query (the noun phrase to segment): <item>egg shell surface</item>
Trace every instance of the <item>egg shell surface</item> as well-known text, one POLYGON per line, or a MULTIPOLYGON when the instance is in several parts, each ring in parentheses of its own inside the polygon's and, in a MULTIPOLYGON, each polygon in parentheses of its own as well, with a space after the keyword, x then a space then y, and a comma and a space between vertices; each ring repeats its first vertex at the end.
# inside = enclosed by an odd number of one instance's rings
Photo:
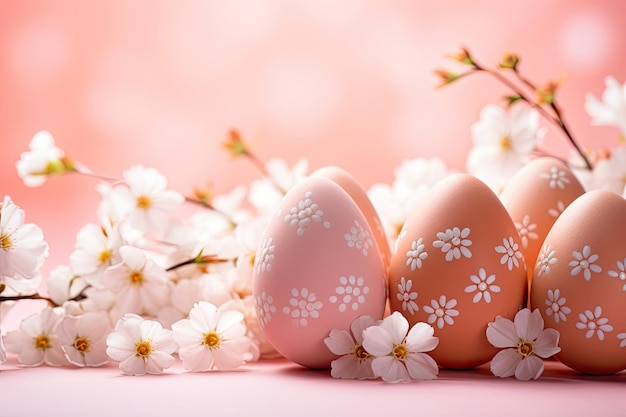
POLYGON ((286 193, 264 231, 255 259, 253 278, 253 291, 258 320, 268 340, 277 351, 288 359, 310 368, 328 368, 336 355, 332 354, 323 342, 332 329, 349 330, 352 322, 361 315, 371 315, 375 320, 382 319, 386 301, 386 284, 385 269, 374 234, 362 212, 350 195, 335 182, 322 176, 309 176, 286 193))
POLYGON ((626 201, 619 195, 610 191, 597 189, 587 192, 570 204, 556 221, 547 236, 535 266, 530 300, 531 308, 539 308, 546 326, 559 331, 561 352, 555 356, 566 365, 580 372, 590 374, 613 374, 626 368, 626 232, 626 201))
POLYGON ((456 369, 472 368, 488 362, 497 351, 486 339, 486 326, 499 315, 512 320, 518 310, 527 303, 527 280, 520 239, 512 221, 498 197, 482 181, 468 174, 453 174, 436 184, 407 220, 398 238, 396 253, 392 254, 389 277, 389 298, 392 311, 401 311, 410 323, 425 322, 432 324, 440 343, 430 354, 441 367, 456 369))

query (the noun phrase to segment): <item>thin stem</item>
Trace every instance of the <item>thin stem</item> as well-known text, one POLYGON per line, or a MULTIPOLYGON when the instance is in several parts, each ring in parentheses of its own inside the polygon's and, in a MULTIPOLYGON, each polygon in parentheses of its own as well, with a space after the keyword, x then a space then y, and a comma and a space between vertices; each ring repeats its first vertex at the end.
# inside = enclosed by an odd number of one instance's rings
POLYGON ((284 195, 287 191, 276 182, 274 178, 270 175, 265 166, 264 162, 253 153, 248 150, 246 150, 243 154, 253 162, 259 169, 263 175, 267 177, 276 188, 284 195))
POLYGON ((229 223, 232 228, 236 227, 237 223, 231 216, 224 212, 216 208, 211 204, 209 202, 196 199, 189 197, 185 197, 185 202, 193 204, 198 205, 215 212, 219 214, 225 218, 229 223))
POLYGON ((41 294, 36 293, 36 294, 27 295, 5 296, 0 296, 0 303, 7 301, 33 300, 44 300, 48 302, 53 305, 55 305, 55 304, 50 298, 39 295, 41 294))

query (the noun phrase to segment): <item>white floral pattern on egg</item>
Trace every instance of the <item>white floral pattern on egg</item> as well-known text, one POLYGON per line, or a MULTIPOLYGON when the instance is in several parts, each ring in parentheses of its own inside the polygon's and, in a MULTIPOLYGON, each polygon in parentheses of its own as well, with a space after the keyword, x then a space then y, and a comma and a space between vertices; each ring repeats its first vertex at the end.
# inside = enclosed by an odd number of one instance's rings
POLYGON ((278 352, 290 360, 310 368, 328 368, 335 357, 322 342, 332 329, 348 329, 353 320, 362 315, 369 315, 376 319, 382 319, 386 301, 386 268, 380 253, 375 235, 361 209, 350 195, 337 182, 316 174, 300 182, 285 195, 278 208, 281 216, 272 216, 265 229, 255 260, 253 289, 259 321, 268 340, 278 352))

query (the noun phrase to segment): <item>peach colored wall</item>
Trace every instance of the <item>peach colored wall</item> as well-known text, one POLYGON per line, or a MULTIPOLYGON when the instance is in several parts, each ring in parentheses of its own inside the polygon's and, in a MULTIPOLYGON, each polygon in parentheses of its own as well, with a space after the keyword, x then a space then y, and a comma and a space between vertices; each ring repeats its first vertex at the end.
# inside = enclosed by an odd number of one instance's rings
MULTIPOLYGON (((36 190, 24 187, 16 174, 15 163, 35 132, 44 129, 52 131, 60 148, 98 172, 117 176, 129 166, 139 163, 156 168, 167 176, 173 188, 187 194, 196 186, 211 180, 219 193, 256 177, 257 171, 248 161, 231 159, 219 146, 229 128, 237 127, 263 158, 280 157, 292 164, 301 156, 307 156, 312 170, 327 164, 337 164, 351 171, 366 188, 377 182, 391 182, 393 170, 404 157, 441 156, 452 168, 461 169, 471 144, 469 130, 484 105, 498 101, 505 90, 493 80, 481 75, 443 90, 435 90, 434 68, 456 67, 444 57, 464 43, 485 63, 496 63, 505 52, 514 51, 522 56, 522 68, 530 77, 542 82, 569 74, 559 96, 566 116, 581 142, 591 150, 612 143, 617 134, 613 128, 591 127, 583 108, 585 93, 602 94, 606 74, 626 82, 625 5, 621 0, 569 1, 320 1, 151 1, 26 1, 4 2, 0 8, 0 194, 8 194, 26 210, 27 220, 42 226, 52 249, 45 271, 68 260, 78 228, 94 219, 98 196, 92 179, 76 177, 55 178, 36 190)), ((552 149, 565 155, 564 139, 552 130, 546 139, 552 149)))

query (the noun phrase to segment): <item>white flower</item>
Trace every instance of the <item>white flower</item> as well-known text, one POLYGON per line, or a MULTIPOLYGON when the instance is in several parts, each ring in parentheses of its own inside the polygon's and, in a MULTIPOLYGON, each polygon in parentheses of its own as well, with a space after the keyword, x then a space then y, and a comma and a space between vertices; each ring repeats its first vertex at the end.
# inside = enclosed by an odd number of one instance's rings
POLYGON ((143 250, 130 246, 122 246, 119 250, 122 261, 117 264, 106 269, 102 277, 102 282, 105 287, 116 294, 116 310, 120 313, 128 312, 141 314, 145 312, 155 314, 165 303, 168 293, 166 271, 152 260, 147 258, 143 250))
POLYGON ((28 366, 38 366, 45 362, 47 365, 56 366, 67 364, 67 361, 64 355, 58 340, 57 328, 63 316, 63 309, 54 309, 50 307, 46 307, 41 312, 33 314, 22 321, 18 329, 8 333, 4 339, 8 352, 18 354, 18 361, 22 364, 28 366))
POLYGON ((163 229, 167 220, 167 216, 175 212, 184 202, 184 197, 175 191, 166 189, 167 183, 165 176, 154 169, 141 166, 135 166, 123 172, 124 183, 117 186, 107 195, 111 206, 116 214, 114 218, 126 219, 132 227, 141 231, 153 231, 163 229))
POLYGON ((605 332, 613 332, 613 326, 608 324, 609 321, 607 317, 602 317, 602 310, 601 306, 596 306, 593 311, 589 310, 586 310, 582 313, 578 313, 579 321, 575 325, 576 328, 580 330, 586 330, 585 335, 586 340, 590 338, 595 334, 600 341, 604 340, 605 332))
POLYGON ((462 254, 467 258, 471 258, 472 254, 469 248, 472 244, 472 242, 468 237, 470 233, 470 229, 466 227, 467 228, 462 229, 455 227, 452 229, 448 229, 444 232, 438 232, 437 235, 438 239, 432 243, 435 248, 440 248, 442 252, 446 254, 445 258, 447 262, 455 259, 460 259, 462 254))
POLYGON ((244 321, 244 316, 240 311, 219 309, 215 305, 201 300, 190 310, 188 319, 182 319, 172 325, 173 337, 179 347, 179 355, 186 370, 196 372, 216 369, 224 371, 235 369, 244 364, 247 359, 251 357, 250 352, 251 340, 245 335, 247 330, 244 321))
MULTIPOLYGON (((289 214, 284 216, 284 221, 293 227, 297 227, 296 232, 297 236, 303 236, 305 231, 310 227, 312 223, 321 223, 324 212, 320 210, 318 204, 313 201, 311 192, 306 192, 304 195, 304 199, 298 202, 297 206, 291 208, 289 214)), ((331 227, 329 222, 323 222, 323 226, 327 228, 331 227)))
POLYGON ((329 303, 339 303, 338 308, 340 312, 344 312, 349 306, 352 311, 357 311, 361 304, 365 303, 367 294, 369 293, 369 287, 364 285, 365 282, 363 277, 356 278, 353 274, 347 277, 343 276, 339 277, 339 286, 336 287, 335 291, 336 295, 329 296, 329 303))
POLYGON ((424 311, 429 314, 428 323, 432 324, 436 322, 438 328, 442 329, 445 324, 453 325, 454 321, 453 317, 457 317, 460 313, 454 308, 457 304, 457 300, 453 299, 447 300, 445 295, 441 295, 438 300, 432 299, 430 305, 423 306, 424 311))
POLYGON ((551 271, 549 268, 557 262, 557 258, 555 256, 555 251, 551 249, 551 245, 544 245, 537 259, 536 265, 537 273, 537 277, 539 277, 543 274, 549 275, 551 271))
POLYGON ((255 258, 257 273, 266 272, 264 271, 271 272, 272 268, 272 264, 275 258, 274 252, 276 248, 272 237, 268 237, 270 238, 265 238, 259 247, 257 254, 255 258))
POLYGON ((368 231, 356 220, 354 222, 354 226, 351 227, 349 233, 345 233, 344 236, 348 247, 353 247, 361 251, 364 256, 367 256, 368 250, 373 244, 373 242, 368 231))
POLYGON ((82 278, 76 276, 70 267, 62 265, 57 266, 51 271, 46 283, 47 290, 50 298, 56 305, 62 305, 70 299, 79 295, 87 286, 87 285, 82 278))
POLYGON ((495 247, 495 252, 502 254, 500 261, 502 265, 506 264, 509 271, 512 271, 513 267, 519 268, 520 265, 518 259, 523 259, 523 254, 519 249, 519 245, 513 240, 513 236, 508 238, 503 238, 503 244, 495 247))
POLYGON ((46 131, 40 131, 34 135, 29 144, 30 151, 22 153, 20 159, 16 164, 19 177, 23 180, 26 186, 35 187, 42 185, 50 174, 63 172, 66 168, 62 160, 64 155, 62 150, 56 147, 52 135, 46 131))
POLYGON ((424 249, 423 238, 420 237, 417 241, 413 241, 411 244, 411 250, 407 251, 407 256, 406 265, 410 267, 413 272, 417 268, 422 268, 422 261, 427 258, 428 254, 424 249))
POLYGON ((163 328, 159 322, 144 319, 138 315, 126 313, 117 323, 113 332, 109 334, 106 340, 107 347, 106 353, 113 360, 119 362, 119 368, 124 374, 131 375, 160 374, 174 363, 175 359, 172 354, 177 350, 177 346, 172 337, 172 331, 163 328))
POLYGON ((277 309, 274 304, 274 300, 272 295, 268 295, 264 290, 261 295, 257 296, 256 303, 257 314, 261 327, 263 328, 271 321, 274 314, 276 313, 277 309))
POLYGON ((570 261, 569 266, 572 267, 571 276, 577 276, 582 270, 585 281, 590 281, 592 272, 594 273, 598 273, 602 271, 602 268, 594 263, 599 259, 599 255, 591 253, 591 249, 587 244, 583 248, 582 253, 577 251, 572 251, 572 256, 575 260, 570 261))
POLYGON ((468 286, 463 290, 467 293, 471 293, 475 292, 473 299, 473 303, 478 303, 482 298, 487 303, 491 303, 491 293, 498 293, 502 290, 498 285, 494 285, 496 278, 495 274, 487 275, 484 268, 480 268, 477 275, 471 275, 470 279, 473 284, 468 286))
POLYGON ((413 283, 412 280, 406 280, 405 277, 401 277, 401 281, 398 285, 398 292, 396 295, 398 300, 402 302, 402 310, 407 311, 411 314, 413 314, 420 309, 419 308, 415 301, 418 297, 418 293, 414 291, 410 291, 413 283))
POLYGON ((75 249, 70 255, 70 260, 73 271, 92 285, 99 287, 101 286, 101 276, 106 268, 119 262, 120 258, 119 253, 120 246, 124 243, 118 227, 110 227, 90 223, 81 228, 77 234, 76 238, 75 249))
POLYGON ((539 126, 539 116, 537 111, 520 106, 514 106, 509 115, 500 106, 488 105, 481 111, 480 120, 473 124, 471 130, 474 146, 470 151, 467 158, 467 171, 487 183, 491 188, 496 190, 503 186, 527 161, 531 153, 541 141, 546 131, 539 126))
POLYGON ((496 317, 495 321, 488 324, 486 333, 488 341, 496 348, 506 348, 496 354, 492 360, 490 368, 494 375, 502 378, 514 375, 519 380, 527 380, 539 378, 543 372, 544 366, 542 358, 549 358, 562 350, 558 346, 560 334, 554 329, 544 329, 544 322, 537 308, 532 313, 526 308, 519 311, 516 315, 513 322, 500 316, 496 317))
POLYGON ((409 329, 409 322, 398 312, 394 312, 389 316, 384 318, 380 324, 369 327, 363 331, 363 346, 368 353, 376 357, 372 362, 372 369, 376 377, 380 377, 387 382, 407 382, 412 379, 418 380, 436 379, 438 372, 438 367, 436 363, 426 352, 432 351, 438 345, 439 339, 433 336, 435 330, 426 323, 418 322, 409 329))
POLYGON ((544 301, 547 306, 545 312, 547 316, 553 316, 556 323, 568 321, 566 315, 571 313, 571 309, 565 305, 566 301, 566 298, 560 296, 560 291, 558 288, 554 290, 548 289, 547 294, 547 299, 544 301))
POLYGON ((610 190, 621 195, 624 193, 626 182, 626 146, 621 146, 611 149, 609 158, 603 158, 596 162, 592 172, 592 177, 590 187, 594 189, 599 188, 610 190))
POLYGON ((592 118, 592 124, 597 125, 605 125, 618 127, 623 138, 626 134, 626 82, 623 86, 613 77, 609 76, 604 79, 606 87, 602 97, 602 103, 596 97, 591 94, 587 95, 585 103, 585 109, 592 118))
POLYGON ((9 281, 5 282, 5 278, 12 278, 16 280, 26 280, 35 278, 49 252, 48 245, 43 239, 43 233, 40 227, 31 223, 24 223, 25 213, 21 208, 14 204, 9 196, 5 196, 0 206, 0 282, 8 285, 9 281))
POLYGON ((526 214, 523 218, 521 223, 515 221, 515 226, 521 238, 523 248, 526 249, 528 248, 529 240, 536 240, 539 238, 538 234, 534 232, 537 227, 536 223, 530 223, 530 216, 526 214))
POLYGON ((564 189, 566 185, 570 184, 571 182, 566 171, 560 170, 555 166, 553 166, 548 173, 540 173, 539 178, 548 180, 549 184, 549 187, 553 189, 556 188, 564 189))
MULTIPOLYGON (((617 271, 611 270, 607 272, 609 276, 616 278, 618 278, 622 281, 626 281, 626 258, 622 261, 624 262, 618 260, 616 263, 617 265, 617 271)), ((626 282, 625 282, 622 288, 622 291, 626 291, 626 282)))
POLYGON ((265 169, 267 173, 267 177, 252 182, 248 196, 250 203, 263 215, 269 215, 275 210, 285 193, 306 177, 308 169, 308 160, 305 158, 301 158, 290 168, 284 160, 276 158, 271 158, 265 165, 265 169))
POLYGON ((295 327, 307 327, 309 319, 317 319, 319 316, 319 311, 323 306, 322 302, 318 301, 315 294, 310 292, 307 288, 302 288, 300 291, 294 288, 291 292, 292 297, 289 300, 290 307, 288 306, 283 307, 283 313, 291 316, 292 320, 292 325, 295 327))
POLYGON ((87 312, 78 316, 65 315, 59 326, 58 337, 58 341, 69 362, 80 367, 97 367, 103 365, 108 362, 108 357, 106 353, 106 338, 108 334, 109 326, 109 318, 104 312, 87 312))
POLYGON ((331 362, 331 376, 335 378, 356 379, 371 379, 376 377, 373 372, 371 365, 374 357, 367 352, 363 346, 363 331, 376 324, 371 316, 360 316, 351 323, 350 330, 352 331, 332 329, 328 337, 324 338, 324 343, 333 354, 341 356, 331 362))

